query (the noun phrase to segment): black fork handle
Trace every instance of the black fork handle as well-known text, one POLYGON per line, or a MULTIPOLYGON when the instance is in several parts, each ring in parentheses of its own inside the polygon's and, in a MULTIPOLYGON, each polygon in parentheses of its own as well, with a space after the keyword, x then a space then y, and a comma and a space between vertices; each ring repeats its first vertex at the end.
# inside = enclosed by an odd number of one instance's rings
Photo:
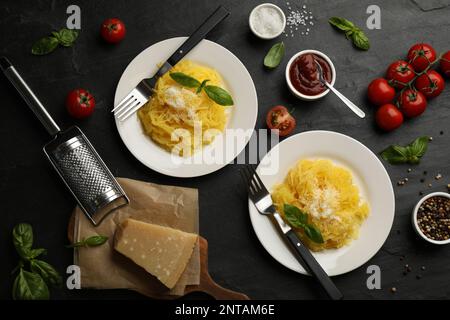
POLYGON ((206 37, 209 32, 224 19, 229 15, 229 11, 222 6, 219 6, 192 34, 172 55, 167 61, 171 66, 174 66, 190 51, 202 40, 206 37))
POLYGON ((309 273, 317 279, 324 289, 328 295, 332 300, 341 300, 343 297, 342 293, 339 290, 311 253, 309 249, 303 244, 293 230, 291 230, 286 233, 286 236, 293 248, 296 254, 295 255, 296 259, 306 268, 309 273))

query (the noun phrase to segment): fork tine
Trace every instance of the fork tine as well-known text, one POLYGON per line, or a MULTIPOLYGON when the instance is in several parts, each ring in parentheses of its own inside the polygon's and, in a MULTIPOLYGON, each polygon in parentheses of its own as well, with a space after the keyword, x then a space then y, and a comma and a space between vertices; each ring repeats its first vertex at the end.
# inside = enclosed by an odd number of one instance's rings
POLYGON ((249 185, 252 186, 255 192, 256 193, 260 191, 261 189, 259 185, 258 185, 254 179, 254 175, 249 166, 245 166, 245 170, 249 179, 249 185))
POLYGON ((138 102, 137 98, 133 97, 131 99, 118 110, 114 113, 115 116, 119 118, 120 117, 127 113, 134 104, 135 104, 137 100, 138 102))
POLYGON ((135 106, 134 106, 129 109, 128 113, 125 114, 118 117, 119 119, 119 121, 124 121, 137 111, 139 109, 140 109, 145 102, 139 101, 138 102, 135 106))
POLYGON ((257 182, 261 189, 265 188, 265 187, 262 181, 256 171, 256 170, 255 166, 251 165, 249 165, 250 168, 254 176, 254 180, 255 178, 257 182))
POLYGON ((251 195, 254 195, 255 193, 255 191, 253 187, 250 182, 251 182, 251 178, 248 171, 247 171, 245 167, 240 170, 241 176, 244 182, 248 188, 251 195))
POLYGON ((119 109, 123 109, 122 108, 133 96, 133 92, 131 92, 124 98, 123 98, 117 106, 113 108, 111 112, 115 112, 115 111, 119 112, 119 109))

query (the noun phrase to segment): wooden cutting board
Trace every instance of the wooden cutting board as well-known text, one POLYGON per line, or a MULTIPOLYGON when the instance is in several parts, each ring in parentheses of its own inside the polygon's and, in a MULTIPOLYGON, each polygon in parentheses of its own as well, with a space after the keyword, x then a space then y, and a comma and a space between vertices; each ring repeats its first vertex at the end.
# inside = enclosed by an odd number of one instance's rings
MULTIPOLYGON (((194 285, 186 286, 185 290, 185 294, 193 292, 202 292, 206 293, 211 296, 217 300, 249 300, 249 297, 247 295, 224 288, 216 283, 211 277, 208 270, 208 243, 206 239, 202 237, 199 237, 200 261, 200 285, 194 285)), ((74 227, 75 221, 75 217, 76 216, 72 215, 69 221, 68 228, 68 238, 70 243, 73 243, 74 227)))

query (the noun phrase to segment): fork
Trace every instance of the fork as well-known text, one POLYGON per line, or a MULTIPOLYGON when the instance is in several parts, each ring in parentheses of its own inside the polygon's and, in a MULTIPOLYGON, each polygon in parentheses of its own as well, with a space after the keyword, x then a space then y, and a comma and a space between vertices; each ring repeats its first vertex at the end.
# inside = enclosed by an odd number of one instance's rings
POLYGON ((317 65, 318 73, 318 79, 327 87, 346 104, 346 106, 350 108, 353 112, 361 118, 365 118, 365 113, 357 106, 330 84, 325 80, 322 66, 320 64, 317 60, 314 59, 315 64, 317 65))
POLYGON ((123 122, 133 114, 147 102, 151 99, 157 80, 174 66, 189 52, 218 24, 230 14, 224 7, 220 6, 194 31, 194 32, 169 58, 159 69, 152 78, 146 78, 140 81, 137 86, 114 107, 112 111, 117 119, 121 122, 123 122))
POLYGON ((328 295, 332 300, 339 300, 343 298, 342 294, 308 249, 298 237, 291 227, 287 224, 276 210, 270 194, 258 175, 254 167, 250 165, 243 167, 240 171, 244 181, 248 187, 249 196, 251 200, 260 214, 269 216, 273 216, 278 225, 279 228, 292 247, 295 254, 295 257, 306 270, 318 280, 328 295))

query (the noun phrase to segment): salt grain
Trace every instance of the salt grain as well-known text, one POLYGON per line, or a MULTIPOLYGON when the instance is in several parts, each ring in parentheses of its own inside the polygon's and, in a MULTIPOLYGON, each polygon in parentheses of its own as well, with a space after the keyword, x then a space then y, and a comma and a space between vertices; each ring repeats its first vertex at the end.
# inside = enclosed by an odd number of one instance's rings
POLYGON ((271 37, 275 36, 281 32, 283 28, 284 21, 282 16, 279 11, 272 7, 262 6, 253 12, 251 16, 250 22, 257 34, 258 34, 264 37, 271 37))
POLYGON ((292 33, 305 36, 310 34, 311 28, 314 24, 312 20, 314 19, 312 12, 308 10, 306 5, 300 5, 296 6, 300 8, 302 9, 292 10, 292 8, 296 5, 291 2, 286 2, 286 5, 289 11, 286 18, 286 28, 292 33))

